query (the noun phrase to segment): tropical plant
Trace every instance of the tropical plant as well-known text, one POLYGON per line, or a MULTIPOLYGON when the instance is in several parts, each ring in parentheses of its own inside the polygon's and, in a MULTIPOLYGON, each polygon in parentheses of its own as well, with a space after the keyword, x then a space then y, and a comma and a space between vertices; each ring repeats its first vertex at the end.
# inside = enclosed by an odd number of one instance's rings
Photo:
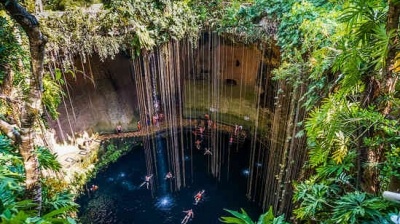
POLYGON ((44 90, 43 95, 43 103, 51 118, 55 119, 58 117, 58 113, 57 109, 61 101, 63 95, 64 97, 64 93, 60 84, 63 84, 63 80, 61 78, 61 72, 58 70, 56 70, 54 79, 49 76, 50 75, 45 75, 43 81, 43 86, 44 90))
MULTIPOLYGON (((307 145, 309 149, 309 160, 306 165, 310 177, 306 180, 296 184, 294 200, 298 205, 294 212, 298 218, 305 220, 313 220, 326 223, 375 223, 388 221, 388 214, 394 210, 393 204, 386 203, 382 197, 377 196, 393 182, 393 177, 399 177, 395 156, 398 150, 399 142, 396 136, 400 132, 398 121, 387 118, 394 101, 393 92, 381 88, 389 78, 385 78, 389 64, 388 59, 396 38, 393 34, 397 28, 388 29, 387 17, 393 16, 387 10, 387 6, 398 3, 377 1, 361 1, 355 0, 339 6, 341 15, 334 30, 335 35, 327 36, 329 45, 310 45, 305 52, 309 55, 319 55, 324 47, 329 53, 329 63, 322 57, 313 57, 308 61, 313 65, 311 79, 320 77, 331 83, 325 82, 322 86, 324 90, 328 86, 329 94, 323 101, 319 100, 320 106, 311 111, 305 125, 307 136, 307 145), (323 70, 318 67, 325 66, 323 70), (333 78, 328 79, 330 74, 333 78)), ((309 90, 315 93, 314 81, 312 81, 309 90)), ((395 81, 387 85, 396 85, 395 81)))
POLYGON ((379 198, 368 195, 364 192, 355 191, 344 195, 337 200, 333 212, 332 221, 339 223, 357 223, 361 220, 367 221, 381 221, 386 219, 383 211, 388 207, 388 203, 384 201, 379 198))
POLYGON ((57 155, 50 152, 50 151, 48 148, 41 146, 37 147, 35 152, 38 158, 39 166, 40 169, 48 169, 53 171, 57 171, 57 172, 61 170, 61 165, 59 161, 57 159, 57 155))
POLYGON ((241 212, 233 211, 234 210, 224 209, 224 210, 230 213, 233 217, 221 217, 220 220, 221 222, 226 223, 247 224, 286 224, 285 219, 283 215, 276 217, 274 216, 273 211, 271 206, 268 211, 260 216, 257 222, 254 222, 249 216, 244 209, 241 209, 241 212))
MULTIPOLYGON (((74 203, 72 195, 66 192, 62 192, 51 197, 45 193, 46 189, 43 193, 43 197, 44 197, 42 210, 44 215, 40 216, 36 216, 36 212, 37 204, 29 199, 24 199, 25 197, 26 190, 23 186, 25 181, 24 174, 24 168, 22 159, 18 154, 11 142, 7 137, 0 135, 0 217, 1 223, 76 223, 73 219, 67 215, 70 212, 76 211, 77 205, 74 203)), ((39 156, 39 157, 43 164, 47 164, 43 161, 55 159, 51 156, 45 156, 47 157, 39 156)), ((43 166, 49 168, 56 167, 53 161, 52 165, 45 165, 43 166)), ((40 149, 44 151, 48 149, 40 149)))

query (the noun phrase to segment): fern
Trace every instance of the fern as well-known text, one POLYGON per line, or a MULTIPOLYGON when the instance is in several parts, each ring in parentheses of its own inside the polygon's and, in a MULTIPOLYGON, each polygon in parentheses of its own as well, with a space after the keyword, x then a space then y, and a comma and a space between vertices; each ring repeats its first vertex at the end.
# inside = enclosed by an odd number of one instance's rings
POLYGON ((39 168, 42 169, 49 169, 55 171, 60 171, 61 169, 61 165, 59 161, 57 159, 57 155, 50 152, 49 149, 39 146, 41 147, 37 147, 35 152, 37 155, 39 163, 39 168))
POLYGON ((340 164, 347 155, 348 150, 347 146, 348 138, 344 136, 343 132, 341 131, 335 133, 337 138, 334 140, 336 143, 336 149, 334 150, 332 154, 332 158, 336 163, 340 164))
POLYGON ((58 117, 58 113, 57 109, 59 105, 61 102, 61 98, 64 94, 59 84, 57 84, 57 80, 61 80, 61 75, 60 71, 56 71, 55 74, 55 80, 52 80, 49 75, 45 76, 44 75, 43 84, 44 90, 42 100, 45 107, 49 113, 52 118, 55 119, 58 117))

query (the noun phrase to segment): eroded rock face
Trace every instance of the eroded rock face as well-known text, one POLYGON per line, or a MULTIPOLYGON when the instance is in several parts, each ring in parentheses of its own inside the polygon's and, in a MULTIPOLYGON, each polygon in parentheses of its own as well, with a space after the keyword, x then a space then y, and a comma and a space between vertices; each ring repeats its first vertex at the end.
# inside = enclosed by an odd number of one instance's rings
POLYGON ((63 101, 58 110, 60 114, 58 121, 51 121, 52 126, 58 133, 59 140, 66 140, 68 134, 70 137, 72 133, 79 133, 85 130, 96 132, 109 132, 114 130, 116 126, 120 124, 125 130, 136 126, 136 119, 134 113, 138 110, 135 84, 132 75, 129 58, 119 55, 115 59, 102 62, 96 57, 91 57, 90 66, 86 63, 84 68, 78 67, 79 71, 85 71, 85 75, 81 72, 75 74, 75 77, 68 76, 67 81, 67 93, 63 101))

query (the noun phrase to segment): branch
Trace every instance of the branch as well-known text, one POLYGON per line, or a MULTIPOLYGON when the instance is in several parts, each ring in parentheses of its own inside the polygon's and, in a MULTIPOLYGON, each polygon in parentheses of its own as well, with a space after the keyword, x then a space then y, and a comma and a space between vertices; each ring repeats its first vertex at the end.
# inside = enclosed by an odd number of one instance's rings
POLYGON ((42 33, 40 29, 38 20, 23 7, 19 4, 17 0, 0 0, 0 2, 5 8, 12 18, 15 19, 18 24, 20 24, 23 29, 27 35, 29 39, 30 45, 30 50, 32 62, 32 70, 34 81, 34 88, 38 90, 42 90, 42 75, 43 69, 44 49, 47 39, 42 33))
POLYGON ((21 139, 20 133, 17 130, 17 125, 12 125, 8 123, 3 120, 0 119, 0 131, 4 133, 12 140, 16 143, 20 143, 21 139))
POLYGON ((19 103, 20 101, 19 100, 15 100, 8 96, 4 95, 0 95, 0 99, 3 99, 7 101, 7 102, 14 103, 19 103))

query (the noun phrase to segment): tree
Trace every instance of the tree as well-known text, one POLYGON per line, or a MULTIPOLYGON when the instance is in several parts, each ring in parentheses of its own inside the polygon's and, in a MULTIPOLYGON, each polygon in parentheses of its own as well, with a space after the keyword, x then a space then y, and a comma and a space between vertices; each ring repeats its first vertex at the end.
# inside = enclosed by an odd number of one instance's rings
MULTIPOLYGON (((42 198, 41 185, 39 179, 38 162, 37 157, 34 153, 35 125, 41 115, 42 103, 42 89, 43 67, 43 63, 45 51, 46 38, 41 31, 37 19, 31 14, 15 0, 0 0, 0 2, 8 13, 22 28, 28 37, 30 46, 31 68, 31 74, 26 82, 30 84, 26 99, 22 102, 18 102, 22 104, 22 109, 19 115, 20 125, 13 124, 3 119, 0 120, 0 130, 5 133, 14 140, 14 144, 18 147, 19 152, 23 158, 26 176, 25 182, 27 191, 27 197, 32 199, 38 206, 38 212, 39 216, 42 198)), ((3 83, 3 86, 12 86, 12 83, 3 83)))

